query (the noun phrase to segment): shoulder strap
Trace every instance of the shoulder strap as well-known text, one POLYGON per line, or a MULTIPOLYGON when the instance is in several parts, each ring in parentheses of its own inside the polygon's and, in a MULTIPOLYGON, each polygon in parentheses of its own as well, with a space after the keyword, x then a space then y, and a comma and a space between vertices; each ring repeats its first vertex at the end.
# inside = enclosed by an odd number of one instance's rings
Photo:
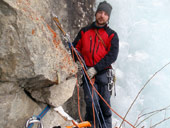
POLYGON ((107 49, 106 45, 100 35, 97 31, 96 29, 94 30, 96 34, 102 43, 106 50, 107 50, 107 49))

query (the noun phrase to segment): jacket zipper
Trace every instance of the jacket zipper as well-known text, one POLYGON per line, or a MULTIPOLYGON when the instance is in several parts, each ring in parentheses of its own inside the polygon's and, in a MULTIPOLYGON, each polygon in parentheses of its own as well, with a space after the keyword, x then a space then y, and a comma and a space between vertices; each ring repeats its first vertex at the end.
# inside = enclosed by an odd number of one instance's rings
POLYGON ((96 50, 96 54, 98 52, 100 40, 98 40, 98 45, 96 50))
POLYGON ((95 50, 96 38, 97 35, 95 35, 95 39, 94 44, 93 53, 92 54, 93 64, 94 66, 94 54, 95 50))
POLYGON ((92 42, 92 37, 90 35, 90 52, 91 54, 92 42))

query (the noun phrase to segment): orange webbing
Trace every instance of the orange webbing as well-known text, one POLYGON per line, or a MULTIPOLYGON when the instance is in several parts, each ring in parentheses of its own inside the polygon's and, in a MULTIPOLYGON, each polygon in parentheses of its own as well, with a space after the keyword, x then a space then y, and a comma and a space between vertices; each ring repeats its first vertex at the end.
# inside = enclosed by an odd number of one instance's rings
POLYGON ((70 128, 77 127, 79 128, 84 127, 91 127, 91 126, 90 122, 86 121, 76 124, 74 121, 72 121, 73 125, 71 126, 66 126, 66 128, 70 128))

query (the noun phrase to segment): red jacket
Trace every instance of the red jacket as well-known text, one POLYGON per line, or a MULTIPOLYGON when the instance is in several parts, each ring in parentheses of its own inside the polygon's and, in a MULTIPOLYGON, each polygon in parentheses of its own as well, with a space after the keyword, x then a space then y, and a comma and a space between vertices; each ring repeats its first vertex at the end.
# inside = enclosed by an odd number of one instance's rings
POLYGON ((73 44, 73 45, 80 53, 84 59, 87 66, 90 67, 94 67, 98 72, 103 70, 107 68, 117 59, 119 48, 119 40, 116 32, 111 29, 106 25, 105 26, 100 28, 95 25, 95 22, 94 22, 89 26, 85 27, 81 29, 74 41, 73 44), (95 30, 95 28, 100 36, 100 37, 96 34, 95 30), (102 42, 100 38, 101 37, 104 42, 104 45, 102 42))

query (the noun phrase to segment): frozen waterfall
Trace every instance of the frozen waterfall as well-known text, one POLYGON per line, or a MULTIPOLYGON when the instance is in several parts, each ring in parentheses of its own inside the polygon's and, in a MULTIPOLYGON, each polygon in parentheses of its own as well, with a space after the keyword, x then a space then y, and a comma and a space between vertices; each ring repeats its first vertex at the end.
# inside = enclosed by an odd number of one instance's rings
MULTIPOLYGON (((117 62, 116 63, 116 70, 117 80, 116 87, 117 95, 116 97, 112 96, 112 108, 118 112, 122 116, 124 116, 132 102, 140 90, 150 77, 155 73, 162 67, 170 61, 170 14, 169 16, 170 8, 170 1, 168 0, 106 0, 112 4, 113 9, 109 25, 113 29, 118 33, 120 41, 120 50, 117 62)), ((126 119, 133 124, 135 123, 137 119, 140 115, 159 110, 166 107, 170 105, 170 65, 167 65, 164 69, 157 74, 147 85, 142 92, 127 116, 126 119)), ((170 117, 170 110, 167 109, 166 111, 160 111, 142 123, 139 127, 145 126, 145 128, 148 128, 161 121, 166 118, 170 117)), ((167 120, 156 127, 160 128, 170 128, 170 120, 167 120)), ((121 119, 114 114, 113 113, 114 122, 120 123, 121 119)), ((138 123, 150 115, 146 115, 138 120, 138 123)), ((125 123, 124 127, 129 128, 131 127, 125 123)), ((97 0, 97 6, 100 1, 102 0, 97 0)))

